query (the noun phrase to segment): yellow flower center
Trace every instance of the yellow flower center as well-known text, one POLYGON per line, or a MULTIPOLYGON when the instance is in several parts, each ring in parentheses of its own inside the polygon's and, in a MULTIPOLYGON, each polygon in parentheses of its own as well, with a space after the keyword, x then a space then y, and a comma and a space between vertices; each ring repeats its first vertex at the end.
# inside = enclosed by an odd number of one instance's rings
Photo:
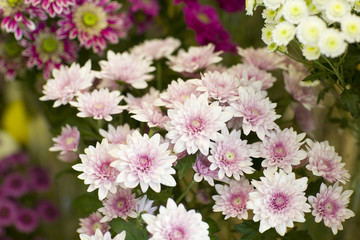
POLYGON ((58 46, 58 41, 56 39, 52 38, 46 38, 42 43, 42 47, 45 52, 50 53, 54 52, 57 48, 58 46))
POLYGON ((90 12, 85 12, 82 18, 83 22, 86 26, 92 26, 96 25, 96 24, 98 20, 98 18, 94 13, 90 12))

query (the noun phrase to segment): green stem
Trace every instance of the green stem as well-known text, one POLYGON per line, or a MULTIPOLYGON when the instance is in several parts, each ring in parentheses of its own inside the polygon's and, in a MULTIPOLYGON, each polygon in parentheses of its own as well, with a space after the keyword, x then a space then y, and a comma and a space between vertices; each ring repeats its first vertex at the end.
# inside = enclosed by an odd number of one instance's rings
POLYGON ((181 201, 186 195, 192 187, 194 185, 195 181, 193 179, 192 181, 181 195, 176 201, 177 204, 181 202, 181 201))
POLYGON ((161 91, 162 85, 162 65, 160 61, 157 61, 156 66, 156 84, 157 90, 161 91))
POLYGON ((333 70, 338 79, 339 79, 341 84, 344 89, 346 85, 344 80, 342 76, 339 71, 338 67, 335 67, 333 63, 326 57, 322 56, 324 60, 328 63, 333 70))

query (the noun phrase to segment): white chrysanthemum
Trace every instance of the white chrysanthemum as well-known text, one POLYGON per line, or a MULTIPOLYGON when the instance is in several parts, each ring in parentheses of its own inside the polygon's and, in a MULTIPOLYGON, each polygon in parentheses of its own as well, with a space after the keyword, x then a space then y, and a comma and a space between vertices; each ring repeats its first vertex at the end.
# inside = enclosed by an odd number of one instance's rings
POLYGON ((219 179, 223 179, 225 175, 228 177, 234 176, 235 180, 240 180, 240 176, 244 175, 244 173, 249 174, 253 173, 255 170, 251 166, 253 165, 252 161, 253 160, 249 157, 254 155, 254 151, 250 145, 248 145, 246 140, 241 140, 241 131, 236 131, 235 129, 229 134, 228 128, 224 128, 221 132, 223 136, 222 140, 211 144, 210 156, 208 156, 208 160, 212 163, 210 166, 210 170, 217 170, 219 179))
POLYGON ((275 111, 276 103, 272 103, 269 99, 264 97, 260 91, 256 91, 251 87, 244 88, 240 86, 239 91, 239 98, 237 101, 230 104, 230 110, 234 115, 234 117, 242 117, 243 119, 242 129, 243 129, 245 135, 248 135, 251 131, 255 132, 260 139, 264 139, 265 135, 268 135, 270 130, 278 128, 277 124, 274 121, 280 117, 275 111))
POLYGON ((102 130, 104 129, 99 129, 99 132, 101 136, 108 140, 109 143, 114 144, 125 144, 126 142, 126 138, 128 134, 133 134, 131 133, 135 130, 131 130, 129 125, 127 123, 121 126, 117 126, 116 129, 113 125, 109 124, 108 127, 108 131, 102 130))
POLYGON ((79 92, 88 90, 92 85, 95 76, 91 70, 91 62, 89 59, 83 67, 76 63, 73 63, 70 67, 62 65, 61 64, 60 69, 54 69, 52 73, 54 79, 49 79, 43 87, 43 92, 44 96, 39 99, 43 101, 51 100, 55 100, 53 107, 59 107, 60 105, 64 105, 70 102, 79 92))
POLYGON ((150 186, 155 192, 160 192, 161 188, 161 184, 168 186, 174 186, 177 184, 171 174, 175 174, 175 170, 172 168, 172 164, 176 161, 177 157, 175 155, 171 155, 168 149, 169 143, 161 143, 161 135, 156 134, 150 138, 147 134, 142 136, 138 131, 134 131, 132 135, 128 135, 126 140, 127 145, 122 144, 116 149, 109 152, 112 156, 118 159, 110 165, 118 169, 120 173, 117 177, 116 182, 123 184, 127 188, 134 188, 140 184, 141 190, 145 193, 150 186))
POLYGON ((247 209, 246 204, 249 199, 249 193, 253 190, 253 186, 249 184, 249 181, 244 177, 237 181, 231 180, 229 185, 224 185, 216 184, 215 187, 216 190, 219 195, 215 195, 212 197, 215 201, 215 205, 213 207, 213 212, 222 212, 223 215, 225 215, 225 220, 231 217, 236 217, 239 219, 247 219, 248 217, 247 209))
POLYGON ((144 195, 141 199, 136 202, 135 208, 135 212, 136 212, 138 216, 145 213, 153 215, 155 211, 156 211, 158 207, 156 206, 152 206, 154 202, 155 201, 147 199, 147 195, 144 195))
POLYGON ((350 43, 359 42, 360 40, 360 17, 355 15, 347 15, 341 19, 341 29, 344 35, 346 41, 350 43))
POLYGON ((320 10, 324 10, 329 2, 329 0, 312 0, 312 4, 318 9, 320 10))
POLYGON ((343 230, 342 222, 351 217, 355 216, 354 212, 347 208, 350 199, 349 199, 353 192, 352 190, 347 190, 342 192, 343 187, 339 186, 339 182, 337 182, 332 186, 327 187, 323 182, 320 187, 320 192, 316 194, 316 197, 312 196, 308 196, 309 202, 313 208, 312 214, 315 216, 315 222, 319 222, 324 219, 324 225, 331 228, 334 235, 336 235, 339 230, 343 230))
POLYGON ((104 119, 107 121, 113 120, 111 115, 120 113, 127 107, 118 105, 123 98, 120 94, 120 92, 116 90, 110 92, 108 88, 103 89, 95 90, 91 93, 87 92, 83 93, 79 93, 77 97, 77 101, 71 101, 70 104, 78 108, 79 112, 77 115, 79 117, 92 117, 95 119, 104 119))
POLYGON ((205 46, 195 47, 190 47, 186 53, 183 49, 179 49, 177 56, 168 56, 169 61, 168 64, 170 68, 174 71, 179 72, 185 72, 192 73, 205 68, 212 64, 220 62, 223 59, 219 56, 223 51, 214 52, 216 47, 212 44, 209 44, 205 46))
POLYGON ((307 178, 296 179, 294 173, 287 174, 283 171, 277 172, 273 172, 269 170, 263 170, 264 176, 259 179, 262 181, 256 181, 254 180, 251 182, 257 190, 249 193, 250 196, 247 205, 248 208, 253 210, 254 215, 253 220, 256 222, 260 221, 259 233, 260 231, 262 233, 270 228, 274 228, 282 236, 284 236, 288 227, 294 227, 294 222, 305 222, 304 212, 310 212, 310 205, 306 203, 305 191, 307 187, 307 178))
POLYGON ((342 19, 341 18, 347 15, 350 15, 351 6, 350 5, 347 1, 343 0, 331 0, 326 3, 325 14, 326 18, 331 21, 338 22, 342 19))
POLYGON ((269 169, 273 171, 277 171, 277 168, 282 168, 286 173, 290 173, 292 170, 292 166, 300 164, 300 161, 307 157, 306 151, 299 149, 304 142, 301 141, 305 138, 305 133, 299 134, 291 128, 287 130, 287 128, 281 131, 280 130, 272 132, 259 145, 259 155, 255 157, 265 158, 262 162, 262 166, 269 169))
POLYGON ((102 233, 100 229, 96 229, 95 235, 90 236, 85 234, 80 234, 80 239, 83 240, 125 240, 126 234, 125 230, 115 236, 114 238, 111 237, 111 233, 110 232, 106 232, 105 234, 102 233))
POLYGON ((206 93, 197 97, 193 95, 182 104, 177 102, 174 103, 174 109, 168 109, 168 115, 170 119, 167 125, 168 131, 166 137, 174 144, 174 152, 177 153, 187 150, 188 154, 194 154, 198 150, 205 155, 208 155, 210 144, 210 140, 216 141, 222 137, 218 131, 225 127, 225 123, 232 118, 232 114, 226 111, 223 111, 223 107, 219 106, 219 102, 214 102, 209 105, 208 100, 208 96, 206 93))
POLYGON ((255 6, 255 2, 257 1, 253 0, 246 0, 246 15, 253 15, 253 11, 255 6))
POLYGON ((274 25, 272 24, 267 24, 266 26, 262 28, 262 33, 261 38, 264 42, 265 44, 270 45, 273 41, 273 35, 272 33, 274 29, 274 25))
POLYGON ((302 53, 303 55, 306 59, 311 61, 312 60, 317 60, 320 56, 321 55, 320 50, 317 46, 313 47, 313 46, 304 45, 302 49, 302 53))
POLYGON ((283 15, 286 21, 287 21, 293 24, 298 24, 302 19, 307 17, 308 13, 307 5, 306 4, 304 0, 286 0, 284 4, 282 10, 283 15))
POLYGON ((296 29, 294 25, 288 22, 284 21, 276 25, 272 33, 274 43, 281 46, 285 46, 294 38, 296 29))
POLYGON ((342 158, 335 152, 335 148, 329 145, 328 141, 320 142, 314 142, 307 138, 306 143, 310 146, 307 147, 308 151, 308 156, 309 164, 305 167, 311 171, 314 175, 323 177, 327 182, 334 183, 335 181, 339 181, 344 184, 350 179, 350 175, 346 169, 344 168, 345 164, 341 162, 342 158))
POLYGON ((147 225, 146 229, 152 236, 148 240, 163 240, 167 239, 186 240, 210 240, 209 235, 208 228, 209 228, 208 224, 202 221, 202 217, 200 213, 197 213, 193 210, 186 211, 186 210, 182 203, 178 207, 173 199, 169 198, 167 202, 166 209, 164 206, 160 206, 159 213, 156 217, 150 214, 143 214, 142 217, 147 225))
POLYGON ((152 62, 150 59, 146 58, 142 55, 130 54, 126 52, 122 53, 115 53, 110 50, 107 53, 107 61, 104 60, 99 62, 100 68, 101 66, 101 71, 97 73, 97 77, 102 78, 105 82, 103 83, 103 87, 112 87, 117 84, 117 81, 122 82, 129 84, 133 87, 138 89, 142 89, 147 87, 147 81, 150 81, 154 77, 149 73, 154 71, 155 67, 151 66, 152 62))
POLYGON ((279 8, 285 1, 286 0, 263 0, 263 2, 266 8, 271 8, 269 9, 275 10, 279 8))
POLYGON ((316 46, 323 31, 326 30, 326 23, 320 18, 316 16, 310 16, 301 21, 299 25, 297 27, 297 37, 301 43, 305 45, 316 46))
POLYGON ((278 13, 278 11, 266 8, 265 8, 262 13, 262 16, 264 20, 265 18, 265 23, 276 23, 276 20, 275 19, 278 13))
POLYGON ((177 39, 170 37, 165 38, 167 39, 156 39, 146 40, 142 43, 136 46, 131 49, 131 53, 132 53, 136 55, 143 55, 153 60, 157 60, 161 58, 166 57, 172 54, 181 44, 181 42, 177 39))
POLYGON ((168 116, 163 114, 160 108, 146 102, 142 102, 141 107, 130 110, 129 113, 134 114, 134 115, 130 116, 140 122, 146 122, 147 124, 150 128, 154 127, 165 128, 165 125, 169 120, 168 116))
POLYGON ((102 200, 107 196, 109 191, 112 193, 116 193, 116 185, 115 181, 119 173, 117 169, 110 166, 111 163, 116 160, 116 159, 109 155, 110 146, 105 138, 101 143, 97 143, 96 147, 90 146, 84 150, 85 154, 80 154, 81 163, 74 165, 73 168, 74 170, 83 172, 77 178, 84 180, 85 185, 89 183, 88 192, 91 192, 98 188, 98 195, 100 200, 102 200))
POLYGON ((344 35, 340 31, 333 29, 328 29, 324 30, 319 39, 318 45, 321 53, 328 57, 330 57, 334 58, 339 56, 344 53, 347 46, 346 42, 344 40, 344 35))

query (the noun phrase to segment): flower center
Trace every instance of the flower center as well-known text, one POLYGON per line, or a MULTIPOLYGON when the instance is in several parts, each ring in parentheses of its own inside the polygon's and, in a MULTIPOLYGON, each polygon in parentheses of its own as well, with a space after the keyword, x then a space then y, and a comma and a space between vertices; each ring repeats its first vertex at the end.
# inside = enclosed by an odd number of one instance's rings
POLYGON ((12 7, 14 7, 19 3, 22 1, 20 0, 7 0, 8 4, 12 7))
POLYGON ((229 151, 225 153, 225 156, 228 161, 233 161, 235 158, 235 154, 233 152, 229 151))
POLYGON ((123 200, 121 200, 117 203, 117 207, 121 209, 121 207, 122 209, 125 204, 123 200))
POLYGON ((58 45, 58 41, 56 39, 49 37, 51 38, 46 38, 42 43, 42 48, 45 52, 50 53, 52 53, 57 49, 58 45))
POLYGON ((101 225, 102 227, 101 223, 97 222, 95 223, 94 223, 92 227, 95 232, 96 230, 97 229, 101 229, 101 225))
POLYGON ((0 209, 0 216, 1 218, 5 218, 9 217, 10 213, 8 208, 4 207, 0 209))
POLYGON ((175 228, 177 229, 174 229, 171 235, 173 235, 169 238, 172 240, 177 240, 184 239, 185 235, 183 229, 179 228, 175 228))
POLYGON ((19 55, 19 54, 21 51, 22 50, 20 46, 15 42, 9 42, 11 43, 4 44, 4 49, 7 56, 13 57, 19 55))
POLYGON ((328 204, 327 202, 325 206, 326 212, 331 213, 333 210, 333 206, 329 201, 328 204))
POLYGON ((203 13, 199 13, 197 16, 198 18, 201 22, 206 24, 210 22, 208 16, 207 15, 203 13))
POLYGON ((243 202, 241 196, 239 196, 235 198, 234 197, 233 201, 232 201, 235 206, 240 206, 242 203, 243 202))
POLYGON ((75 139, 72 137, 68 137, 66 140, 66 144, 69 145, 73 143, 75 139))
POLYGON ((288 206, 288 197, 285 195, 281 193, 278 193, 273 196, 270 202, 270 204, 273 210, 278 211, 280 211, 284 209, 288 206))
POLYGON ((87 26, 92 26, 96 25, 97 21, 98 23, 98 19, 97 15, 91 12, 85 12, 83 15, 82 19, 84 24, 87 26))

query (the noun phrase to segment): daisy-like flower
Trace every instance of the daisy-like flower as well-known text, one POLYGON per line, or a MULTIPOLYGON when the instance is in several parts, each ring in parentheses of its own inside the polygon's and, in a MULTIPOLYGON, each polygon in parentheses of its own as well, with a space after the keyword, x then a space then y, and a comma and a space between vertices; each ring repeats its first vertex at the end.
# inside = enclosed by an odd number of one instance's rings
MULTIPOLYGON (((195 172, 194 177, 194 181, 199 182, 201 182, 203 179, 209 183, 209 185, 214 186, 214 180, 220 180, 218 177, 218 171, 214 170, 210 170, 210 167, 211 163, 208 159, 207 157, 200 153, 199 152, 196 156, 196 160, 193 166, 193 168, 195 172)), ((221 181, 226 181, 228 180, 226 177, 221 181)))
POLYGON ((223 137, 217 132, 226 126, 226 122, 232 118, 232 114, 230 112, 224 111, 223 107, 219 106, 219 102, 214 102, 209 105, 208 100, 208 94, 205 93, 197 97, 193 95, 182 104, 177 102, 174 103, 174 109, 167 110, 170 120, 167 125, 168 131, 166 137, 174 144, 174 152, 177 153, 187 150, 188 154, 194 154, 198 149, 203 155, 208 155, 211 140, 216 141, 223 137))
POLYGON ((100 135, 104 137, 110 144, 126 144, 126 139, 127 135, 131 134, 135 131, 131 129, 130 128, 130 127, 127 123, 121 126, 117 126, 116 129, 113 125, 109 124, 108 127, 108 131, 106 131, 102 129, 99 130, 100 135))
POLYGON ((125 14, 119 13, 121 5, 115 1, 107 0, 83 0, 72 6, 69 13, 61 15, 62 19, 58 23, 59 26, 58 33, 61 37, 73 39, 77 37, 80 41, 80 45, 88 49, 92 48, 95 53, 101 53, 106 47, 107 42, 114 44, 118 42, 119 38, 123 38, 127 36, 127 31, 130 26, 128 18, 125 14))
POLYGON ((338 231, 343 229, 342 222, 351 217, 355 216, 354 212, 349 209, 347 209, 350 199, 349 199, 353 192, 352 190, 347 190, 342 192, 343 187, 339 186, 339 182, 337 182, 332 186, 327 187, 323 182, 320 187, 320 192, 316 194, 316 197, 312 196, 308 197, 309 202, 312 206, 313 210, 311 215, 315 216, 315 220, 317 223, 323 220, 325 225, 331 229, 334 235, 336 235, 338 231))
POLYGON ((334 58, 339 56, 344 53, 347 46, 343 33, 335 29, 330 28, 323 31, 319 39, 318 45, 321 53, 328 57, 334 58))
POLYGON ((306 4, 304 0, 290 0, 286 1, 285 2, 283 6, 282 13, 284 16, 285 20, 293 24, 298 24, 303 18, 307 18, 308 13, 308 9, 306 4))
POLYGON ((325 10, 325 15, 328 20, 333 21, 340 21, 342 17, 347 16, 345 15, 350 15, 351 7, 348 1, 338 0, 331 0, 327 2, 325 10))
POLYGON ((171 155, 168 149, 169 143, 161 143, 161 136, 158 134, 153 135, 150 139, 146 133, 143 137, 138 131, 134 131, 132 135, 128 135, 126 141, 128 145, 118 145, 120 146, 109 153, 113 155, 112 156, 118 159, 110 166, 117 168, 119 172, 116 182, 123 184, 127 188, 134 188, 140 184, 141 190, 145 193, 149 187, 156 192, 160 192, 161 187, 160 184, 168 186, 174 186, 177 184, 171 174, 175 174, 175 170, 172 168, 172 164, 176 161, 177 157, 175 155, 171 155))
POLYGON ((75 0, 25 0, 25 2, 30 4, 33 6, 41 6, 49 15, 52 18, 63 13, 67 13, 71 10, 69 8, 70 6, 75 4, 75 0))
POLYGON ((61 134, 55 138, 51 139, 54 141, 54 146, 49 149, 51 151, 60 151, 60 156, 65 155, 70 152, 76 152, 78 147, 80 137, 80 133, 77 127, 71 127, 71 126, 67 124, 66 126, 61 128, 61 134))
POLYGON ((81 240, 125 240, 126 234, 125 230, 115 236, 114 238, 111 237, 111 233, 109 231, 103 234, 100 229, 96 229, 95 233, 94 235, 80 234, 80 236, 79 236, 81 240))
POLYGON ((215 143, 211 143, 210 155, 207 159, 212 163, 210 166, 210 170, 217 170, 219 179, 223 179, 225 175, 228 177, 234 176, 235 180, 240 180, 240 176, 244 175, 244 173, 250 174, 255 171, 251 166, 253 165, 251 157, 255 152, 250 145, 247 145, 247 140, 240 140, 241 132, 234 129, 230 134, 227 128, 220 130, 224 138, 220 141, 216 141, 215 143))
POLYGON ((157 107, 150 104, 146 102, 142 102, 141 107, 130 110, 129 113, 134 114, 131 117, 141 122, 146 122, 147 124, 150 128, 154 127, 165 128, 166 124, 169 120, 168 116, 163 114, 161 110, 157 107))
POLYGON ((129 93, 127 95, 125 98, 125 100, 127 104, 127 110, 129 111, 137 109, 141 109, 143 107, 142 104, 145 103, 151 105, 159 98, 160 92, 154 88, 152 87, 151 87, 149 92, 144 95, 140 97, 135 97, 129 93))
POLYGON ((174 102, 184 103, 192 94, 198 97, 202 93, 196 91, 197 87, 195 84, 190 81, 185 81, 179 78, 178 79, 177 81, 173 80, 168 86, 166 91, 161 93, 159 97, 159 98, 154 101, 154 105, 159 106, 164 106, 167 108, 174 108, 174 102))
POLYGON ((347 15, 341 19, 341 29, 344 34, 345 40, 350 43, 359 42, 360 42, 360 17, 356 15, 347 15))
POLYGON ((273 31, 272 30, 272 35, 274 43, 280 46, 285 46, 295 37, 296 29, 294 25, 289 22, 285 21, 283 21, 276 25, 273 31))
POLYGON ((159 39, 145 40, 143 43, 136 46, 131 49, 131 53, 137 55, 144 55, 152 60, 157 60, 166 57, 170 56, 181 44, 181 42, 177 39, 170 37, 165 38, 167 39, 159 39))
POLYGON ((221 73, 216 71, 214 72, 207 72, 201 75, 201 79, 189 80, 194 84, 198 86, 196 90, 200 92, 204 92, 208 93, 209 97, 219 101, 219 102, 223 103, 236 100, 238 96, 238 92, 237 90, 240 85, 239 80, 232 75, 225 72, 221 73))
POLYGON ((157 209, 157 206, 152 206, 154 202, 153 200, 147 199, 147 195, 144 195, 141 199, 136 202, 135 207, 135 212, 139 215, 145 213, 149 214, 154 215, 154 213, 157 209))
POLYGON ((263 0, 263 2, 266 8, 268 8, 274 10, 278 9, 285 1, 286 0, 263 0))
POLYGON ((245 135, 249 135, 250 131, 256 132, 257 136, 262 140, 264 139, 265 135, 269 135, 269 130, 278 128, 277 124, 274 121, 280 117, 275 111, 276 103, 272 103, 269 99, 263 96, 260 91, 255 92, 255 90, 251 87, 244 88, 240 86, 239 91, 239 98, 237 101, 230 104, 231 107, 230 110, 234 115, 234 117, 243 117, 243 122, 242 127, 245 135))
POLYGON ((262 162, 262 166, 269 169, 273 171, 277 171, 277 168, 282 168, 286 173, 290 173, 292 170, 292 166, 300 164, 300 161, 306 158, 307 154, 305 150, 299 149, 304 142, 301 141, 305 138, 305 133, 299 134, 291 128, 287 129, 281 130, 283 131, 278 130, 270 133, 259 145, 259 155, 255 157, 265 158, 262 162))
POLYGON ((246 178, 242 178, 237 181, 231 180, 229 185, 216 184, 215 187, 216 190, 219 195, 215 195, 212 197, 215 201, 215 205, 213 207, 213 212, 222 212, 223 215, 225 215, 225 220, 231 217, 236 217, 239 219, 247 219, 248 217, 247 209, 246 204, 249 199, 249 193, 253 190, 253 186, 249 184, 249 182, 246 178))
POLYGON ((103 200, 108 194, 108 192, 115 193, 117 189, 116 188, 117 185, 115 181, 119 173, 117 169, 111 166, 111 163, 117 160, 109 154, 111 147, 108 143, 106 139, 103 139, 101 143, 97 143, 95 147, 90 146, 84 150, 85 154, 80 154, 81 163, 74 165, 73 168, 74 170, 82 172, 77 178, 84 180, 85 185, 89 183, 88 192, 92 192, 96 189, 98 189, 99 200, 103 200))
POLYGON ((26 34, 30 41, 26 41, 26 48, 23 52, 23 55, 28 58, 27 67, 31 68, 32 67, 37 66, 37 69, 43 69, 43 75, 46 80, 51 76, 51 71, 55 68, 59 68, 62 63, 70 63, 74 62, 77 57, 77 53, 79 49, 76 43, 68 40, 69 39, 60 39, 56 32, 55 26, 48 29, 43 21, 37 28, 37 29, 30 34, 26 34))
POLYGON ((127 107, 118 105, 123 98, 120 94, 120 92, 116 90, 110 92, 108 88, 103 88, 99 90, 95 90, 92 92, 78 93, 77 97, 77 101, 70 101, 70 104, 78 108, 79 112, 77 115, 79 117, 92 117, 95 119, 104 119, 107 121, 113 120, 111 115, 120 113, 127 107))
POLYGON ((314 175, 323 177, 327 181, 331 183, 338 181, 344 184, 350 179, 350 175, 344 167, 345 163, 341 163, 342 157, 337 154, 334 147, 329 145, 328 141, 320 142, 314 142, 309 139, 306 139, 306 143, 310 146, 307 146, 309 163, 306 168, 311 171, 314 175))
POLYGON ((321 55, 320 50, 317 46, 313 47, 313 46, 304 45, 302 49, 302 53, 304 57, 308 60, 312 61, 313 60, 317 60, 320 56, 321 55))
POLYGON ((202 217, 200 213, 197 213, 193 210, 186 211, 186 210, 182 203, 177 206, 173 199, 169 198, 167 201, 166 207, 160 205, 159 214, 156 216, 149 214, 143 214, 142 217, 146 224, 148 232, 152 234, 152 237, 148 240, 161 240, 165 239, 188 240, 210 240, 208 228, 209 228, 208 224, 202 221, 202 217))
POLYGON ((219 56, 223 51, 214 52, 215 48, 213 44, 207 44, 209 45, 198 47, 190 47, 186 53, 183 49, 179 49, 177 56, 168 56, 169 61, 168 64, 171 69, 176 72, 182 72, 193 73, 199 70, 206 68, 212 64, 220 62, 223 59, 219 56))
POLYGON ((100 230, 103 234, 110 230, 110 227, 108 223, 106 222, 103 223, 99 221, 104 217, 98 212, 92 212, 88 217, 84 218, 80 218, 80 228, 76 229, 79 234, 85 234, 90 236, 95 234, 96 229, 100 229, 100 230))
POLYGON ((82 68, 78 63, 73 63, 70 67, 62 65, 61 64, 60 69, 54 69, 52 73, 53 77, 52 79, 49 79, 43 87, 43 94, 45 95, 40 98, 42 101, 55 100, 53 107, 58 107, 61 105, 65 105, 71 101, 77 94, 81 92, 86 91, 92 86, 95 75, 91 71, 91 61, 89 60, 82 68))
POLYGON ((322 33, 327 27, 326 24, 320 17, 316 16, 311 16, 301 20, 301 21, 297 27, 296 31, 297 29, 296 35, 299 40, 302 44, 313 46, 317 46, 317 44, 322 33))
POLYGON ((133 194, 131 189, 123 189, 119 187, 115 193, 111 193, 102 201, 103 207, 97 210, 105 216, 99 222, 109 222, 115 218, 122 218, 126 220, 128 216, 129 217, 136 218, 137 216, 135 209, 136 203, 138 199, 135 198, 135 194, 133 194))
POLYGON ((261 69, 271 71, 276 69, 283 65, 285 58, 285 57, 273 52, 269 52, 266 48, 261 48, 255 49, 251 47, 252 48, 243 49, 239 47, 238 48, 238 53, 243 59, 244 63, 246 63, 250 65, 253 65, 261 69))
POLYGON ((117 89, 119 87, 117 82, 121 82, 126 84, 130 84, 133 88, 142 89, 147 87, 147 81, 153 80, 153 75, 149 74, 154 71, 155 71, 155 67, 151 66, 152 61, 143 55, 137 55, 125 52, 123 53, 114 53, 113 51, 109 50, 107 54, 108 61, 103 60, 99 62, 100 68, 101 66, 101 71, 97 73, 97 77, 101 78, 103 79, 102 86, 107 87, 111 87, 117 89))
POLYGON ((296 179, 294 173, 287 174, 283 171, 277 172, 273 172, 268 170, 264 170, 264 177, 261 177, 259 181, 252 180, 252 185, 254 185, 257 191, 250 192, 249 200, 247 204, 248 208, 253 210, 254 215, 253 220, 256 222, 260 221, 259 233, 262 233, 270 228, 274 228, 281 236, 285 235, 287 227, 293 228, 294 226, 293 222, 305 222, 304 212, 310 212, 310 205, 306 203, 305 191, 307 187, 307 178, 296 179))

